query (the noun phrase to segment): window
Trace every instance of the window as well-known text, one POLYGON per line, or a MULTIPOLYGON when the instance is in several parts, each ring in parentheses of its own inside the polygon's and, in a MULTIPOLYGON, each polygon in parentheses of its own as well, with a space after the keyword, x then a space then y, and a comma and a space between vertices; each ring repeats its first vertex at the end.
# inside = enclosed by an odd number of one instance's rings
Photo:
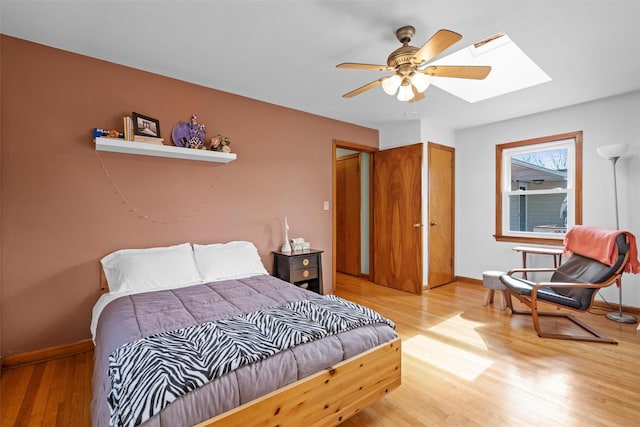
POLYGON ((582 131, 496 145, 496 240, 517 242, 547 244, 561 244, 567 230, 573 226, 582 222, 582 131))
POLYGON ((459 64, 492 66, 491 73, 483 80, 448 78, 434 78, 432 84, 470 103, 479 101, 551 81, 550 77, 537 65, 504 33, 500 33, 480 42, 473 44, 442 58, 424 65, 455 65, 459 64))

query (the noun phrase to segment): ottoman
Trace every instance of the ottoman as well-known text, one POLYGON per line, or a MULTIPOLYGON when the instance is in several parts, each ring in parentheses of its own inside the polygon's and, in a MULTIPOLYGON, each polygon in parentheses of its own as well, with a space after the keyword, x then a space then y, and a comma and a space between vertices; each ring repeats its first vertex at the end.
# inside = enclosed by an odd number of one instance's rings
POLYGON ((500 275, 505 274, 504 272, 500 271, 484 271, 483 274, 483 285, 486 289, 483 304, 485 306, 493 302, 494 298, 494 293, 497 289, 502 295, 500 306, 500 310, 504 310, 506 306, 506 296, 505 292, 506 288, 499 280, 500 275))

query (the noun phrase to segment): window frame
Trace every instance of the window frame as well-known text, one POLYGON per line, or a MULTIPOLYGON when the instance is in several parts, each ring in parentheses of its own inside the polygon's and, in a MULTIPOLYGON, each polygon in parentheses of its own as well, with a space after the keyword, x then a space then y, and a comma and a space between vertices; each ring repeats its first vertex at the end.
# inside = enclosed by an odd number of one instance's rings
POLYGON ((568 179, 571 174, 574 182, 567 182, 567 195, 573 192, 573 211, 574 225, 582 224, 582 149, 583 131, 565 133, 496 145, 496 155, 495 159, 496 175, 495 200, 496 206, 496 220, 494 237, 497 241, 536 244, 563 246, 564 234, 553 237, 541 237, 541 233, 529 235, 523 237, 520 232, 516 235, 503 232, 503 168, 507 162, 503 157, 506 150, 518 147, 532 146, 557 142, 573 139, 574 153, 574 171, 568 171, 568 179))

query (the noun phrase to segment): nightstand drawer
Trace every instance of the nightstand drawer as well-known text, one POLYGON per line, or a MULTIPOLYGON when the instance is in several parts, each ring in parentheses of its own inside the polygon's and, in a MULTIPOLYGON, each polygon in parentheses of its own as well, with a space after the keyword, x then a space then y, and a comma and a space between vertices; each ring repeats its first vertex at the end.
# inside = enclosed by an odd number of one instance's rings
POLYGON ((292 265, 292 268, 297 269, 307 269, 315 267, 317 268, 318 264, 318 258, 317 254, 310 254, 303 256, 297 256, 293 257, 291 261, 292 265))
POLYGON ((318 276, 318 270, 316 266, 312 268, 298 269, 293 271, 292 281, 295 282, 313 279, 316 279, 318 276))

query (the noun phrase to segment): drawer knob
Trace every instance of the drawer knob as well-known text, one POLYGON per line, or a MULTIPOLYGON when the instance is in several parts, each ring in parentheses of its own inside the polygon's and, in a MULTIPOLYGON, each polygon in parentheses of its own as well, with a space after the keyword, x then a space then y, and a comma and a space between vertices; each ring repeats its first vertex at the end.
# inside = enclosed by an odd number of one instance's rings
POLYGON ((308 270, 304 270, 302 274, 304 278, 307 278, 309 276, 309 272, 308 270))
POLYGON ((302 262, 303 266, 305 266, 305 267, 309 265, 310 261, 308 260, 310 259, 304 258, 302 262))

